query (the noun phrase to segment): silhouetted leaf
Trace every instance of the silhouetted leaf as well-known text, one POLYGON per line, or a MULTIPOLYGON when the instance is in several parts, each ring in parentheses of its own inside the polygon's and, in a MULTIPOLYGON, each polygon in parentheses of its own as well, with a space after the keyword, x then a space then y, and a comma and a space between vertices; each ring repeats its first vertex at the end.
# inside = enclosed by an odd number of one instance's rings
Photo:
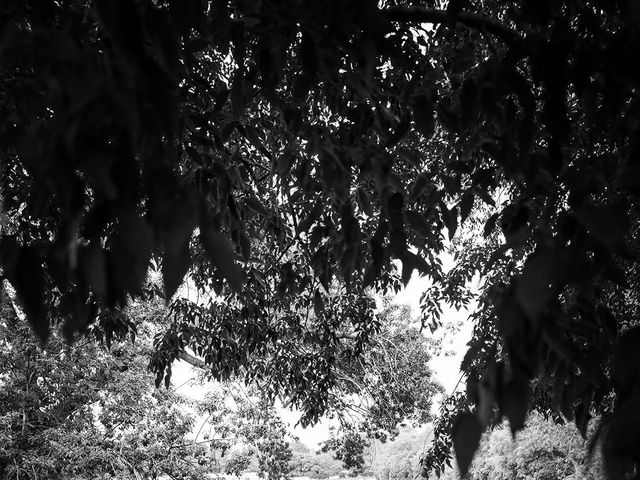
POLYGON ((473 207, 474 201, 474 194, 472 190, 466 190, 462 196, 460 202, 459 206, 460 210, 461 220, 463 222, 467 219, 473 207))
POLYGON ((495 228, 496 222, 500 214, 496 213, 492 215, 491 215, 487 221, 486 221, 483 233, 484 237, 487 237, 492 234, 495 228))
POLYGON ((475 414, 469 412, 465 412, 458 415, 454 421, 452 431, 454 448, 458 467, 462 476, 466 475, 470 466, 474 455, 478 447, 482 433, 482 427, 475 414))
POLYGON ((411 210, 406 210, 405 214, 407 222, 411 225, 413 229, 421 234, 421 235, 426 236, 430 235, 432 232, 432 227, 426 219, 424 215, 418 212, 411 210))
POLYGON ((462 127, 466 128, 470 125, 477 113, 478 99, 479 94, 476 82, 473 78, 468 78, 464 81, 460 97, 460 105, 461 111, 460 118, 462 127))
POLYGON ((250 258, 251 252, 251 241, 247 234, 244 230, 241 230, 238 235, 238 242, 243 259, 247 262, 250 258))
POLYGON ((363 213, 370 217, 373 213, 373 208, 368 194, 364 188, 358 188, 356 193, 357 197, 358 204, 363 213))
POLYGON ((419 95, 414 98, 413 103, 413 116, 416 128, 425 138, 429 139, 433 135, 435 126, 434 110, 433 105, 426 95, 419 95))
POLYGON ((93 242, 91 245, 79 249, 79 253, 80 257, 79 262, 80 267, 89 285, 98 299, 105 301, 108 297, 108 280, 106 258, 104 250, 93 242))
POLYGON ((443 219, 447 228, 449 240, 451 240, 454 238, 458 225, 458 211, 456 207, 449 209, 443 205, 442 208, 443 219))
POLYGON ((128 293, 139 293, 146 276, 149 262, 154 244, 154 235, 148 223, 134 212, 129 212, 122 216, 118 224, 110 247, 111 255, 109 260, 113 267, 113 274, 117 282, 125 287, 128 293))
POLYGON ((324 301, 320 292, 317 288, 314 294, 313 301, 314 311, 316 316, 319 317, 324 313, 324 301))
POLYGON ((297 233, 300 232, 307 232, 313 224, 319 217, 323 209, 322 201, 317 201, 309 213, 302 219, 298 225, 297 229, 297 233))
POLYGON ((507 384, 503 399, 504 411, 509 421, 512 434, 523 428, 526 418, 529 406, 530 393, 529 388, 529 384, 526 378, 520 373, 515 373, 513 378, 507 384))
POLYGON ((230 93, 231 104, 234 112, 237 117, 240 117, 246 108, 248 101, 248 94, 242 69, 238 68, 234 75, 230 93))
POLYGON ((182 283, 185 276, 191 264, 191 259, 189 245, 189 239, 187 238, 183 246, 176 251, 170 250, 165 250, 162 263, 162 270, 165 293, 165 297, 169 302, 182 283))
POLYGON ((222 277, 226 279, 233 290, 239 293, 244 285, 244 275, 242 269, 236 262, 236 255, 229 241, 212 227, 201 225, 201 229, 200 236, 203 246, 209 257, 222 277))
POLYGON ((638 347, 640 340, 640 327, 635 326, 629 329, 622 334, 615 349, 611 370, 612 380, 616 389, 620 395, 625 396, 637 385, 640 380, 640 351, 638 347))
POLYGON ((49 336, 49 323, 46 310, 44 303, 44 272, 41 260, 34 247, 28 246, 19 247, 18 254, 18 260, 14 271, 10 272, 4 271, 8 278, 15 288, 26 316, 42 346, 44 346, 49 336))
POLYGON ((315 42, 309 33, 303 32, 300 49, 300 57, 303 70, 306 76, 311 79, 316 77, 318 66, 318 55, 315 42))
POLYGON ((268 217, 270 214, 266 207, 256 197, 252 196, 247 196, 244 200, 245 204, 250 208, 256 212, 264 217, 268 217))

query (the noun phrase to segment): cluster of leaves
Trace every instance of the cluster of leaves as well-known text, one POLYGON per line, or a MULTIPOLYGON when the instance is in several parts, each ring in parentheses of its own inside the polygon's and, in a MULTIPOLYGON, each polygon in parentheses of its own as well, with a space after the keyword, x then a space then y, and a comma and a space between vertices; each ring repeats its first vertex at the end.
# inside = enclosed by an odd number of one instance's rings
POLYGON ((190 268, 198 285, 225 298, 218 323, 168 337, 166 354, 153 365, 161 380, 181 346, 196 338, 207 363, 223 378, 254 360, 251 352, 274 348, 277 368, 289 379, 266 385, 308 408, 310 422, 329 407, 334 353, 349 350, 359 355, 375 329, 365 289, 393 290, 416 269, 442 286, 440 298, 467 298, 443 273, 438 254, 459 228, 483 202, 492 211, 483 228, 485 236, 497 235, 499 246, 482 254, 478 267, 491 279, 482 293, 477 329, 467 362, 469 410, 450 425, 463 474, 486 426, 506 416, 513 430, 520 429, 533 403, 575 419, 584 432, 590 415, 603 413, 605 461, 610 479, 622 478, 638 464, 637 364, 635 320, 638 306, 637 255, 640 131, 640 69, 633 61, 640 49, 638 2, 624 0, 500 1, 450 1, 446 9, 397 1, 356 0, 168 1, 135 0, 67 2, 9 0, 0 10, 0 153, 4 214, 0 259, 2 275, 14 285, 36 334, 45 341, 53 310, 65 316, 67 338, 86 328, 103 309, 119 306, 141 290, 150 257, 159 257, 167 297, 171 297, 190 268), (304 371, 294 342, 287 339, 307 323, 298 312, 314 309, 314 354, 325 346, 329 352, 304 371), (341 305, 359 305, 354 314, 341 316, 328 300, 336 283, 352 296, 341 305), (340 347, 345 326, 364 334, 340 347), (506 200, 497 206, 493 198, 497 186, 506 190, 506 200), (399 277, 392 258, 403 263, 399 277))

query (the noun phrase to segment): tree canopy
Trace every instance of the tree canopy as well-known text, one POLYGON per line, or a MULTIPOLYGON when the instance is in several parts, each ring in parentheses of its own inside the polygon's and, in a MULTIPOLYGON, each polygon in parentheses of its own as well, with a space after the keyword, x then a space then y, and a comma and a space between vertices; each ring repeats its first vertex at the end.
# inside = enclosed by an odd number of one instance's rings
MULTIPOLYGON (((476 330, 463 369, 468 373, 467 396, 455 400, 457 416, 441 421, 439 459, 452 440, 461 471, 466 472, 484 427, 506 415, 514 432, 522 427, 528 410, 535 407, 574 419, 584 432, 590 415, 603 414, 604 458, 609 478, 622 478, 640 462, 638 399, 637 260, 640 126, 638 53, 640 9, 634 0, 493 1, 406 2, 399 0, 187 0, 80 0, 72 2, 8 0, 0 6, 0 143, 2 212, 1 273, 13 286, 35 334, 45 343, 52 323, 61 318, 68 341, 100 319, 115 330, 125 328, 107 312, 141 293, 150 260, 157 260, 169 301, 188 273, 201 291, 215 294, 204 316, 198 304, 176 303, 173 310, 187 337, 160 345, 152 367, 162 382, 178 354, 191 340, 214 374, 223 379, 253 364, 256 380, 269 376, 252 363, 254 352, 268 352, 281 375, 270 387, 305 407, 311 422, 327 409, 334 368, 342 359, 359 358, 378 327, 369 290, 388 292, 407 282, 414 270, 433 279, 434 287, 425 301, 425 323, 438 327, 434 298, 461 305, 470 301, 466 281, 479 270, 484 280, 473 319, 476 330), (457 269, 445 273, 438 257, 452 240, 462 246, 457 269), (459 233, 480 221, 485 241, 459 233), (293 339, 297 335, 311 356, 301 357, 293 339)), ((427 455, 425 466, 438 465, 427 455)))

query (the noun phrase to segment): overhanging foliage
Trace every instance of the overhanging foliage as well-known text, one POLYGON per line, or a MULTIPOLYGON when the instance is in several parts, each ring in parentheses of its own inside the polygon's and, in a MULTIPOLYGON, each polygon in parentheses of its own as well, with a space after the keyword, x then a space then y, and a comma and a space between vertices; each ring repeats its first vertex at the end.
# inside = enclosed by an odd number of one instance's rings
MULTIPOLYGON (((67 338, 84 329, 103 311, 140 292, 151 257, 160 257, 166 295, 171 297, 189 270, 202 287, 220 293, 254 349, 275 341, 268 319, 300 325, 302 309, 312 304, 328 346, 347 317, 366 345, 371 311, 366 305, 354 316, 336 318, 326 304, 336 281, 361 302, 365 289, 392 290, 415 269, 456 294, 437 259, 444 246, 443 227, 451 238, 476 209, 491 209, 484 235, 495 235, 500 246, 483 250, 479 267, 488 279, 477 316, 477 331, 466 363, 471 410, 453 425, 483 426, 507 415, 514 430, 521 428, 528 409, 536 404, 576 418, 583 431, 591 413, 606 414, 605 459, 610 478, 620 478, 638 462, 638 356, 636 352, 639 107, 639 9, 634 1, 604 0, 544 2, 450 1, 446 8, 387 1, 118 1, 36 2, 14 0, 2 3, 0 57, 0 138, 3 212, 0 254, 3 275, 14 285, 36 334, 46 342, 51 318, 64 316, 67 338), (493 193, 498 186, 508 193, 504 203, 494 206, 493 193), (392 258, 403 262, 400 278, 395 277, 392 258)), ((458 442, 458 458, 469 458, 477 442, 458 442)))

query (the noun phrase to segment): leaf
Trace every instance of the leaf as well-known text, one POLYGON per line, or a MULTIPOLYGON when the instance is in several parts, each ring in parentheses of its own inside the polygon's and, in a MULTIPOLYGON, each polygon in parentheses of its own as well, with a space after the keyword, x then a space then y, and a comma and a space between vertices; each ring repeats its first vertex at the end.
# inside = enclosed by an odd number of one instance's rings
POLYGON ((479 93, 477 85, 474 79, 468 77, 463 84, 460 99, 460 119, 462 128, 465 129, 471 125, 473 120, 477 113, 479 96, 478 93, 479 93))
POLYGON ((8 277, 15 288, 29 322, 40 342, 43 347, 49 337, 49 324, 44 303, 44 270, 41 262, 34 248, 29 246, 22 246, 19 251, 19 259, 14 273, 8 277))
POLYGON ((244 199, 245 205, 264 217, 269 217, 270 214, 266 207, 257 198, 252 196, 249 196, 244 199))
POLYGON ((238 117, 241 117, 247 105, 247 94, 244 76, 241 69, 239 67, 235 72, 231 89, 230 94, 231 103, 234 114, 238 117))
POLYGON ((261 138, 259 133, 256 128, 249 124, 244 124, 239 130, 252 145, 256 147, 266 158, 271 158, 270 152, 265 148, 263 140, 261 138))
POLYGON ((432 227, 426 219, 424 215, 418 212, 411 210, 407 210, 405 213, 406 219, 407 221, 415 231, 426 237, 432 233, 432 227))
POLYGON ((446 226, 448 230, 448 235, 450 242, 455 235, 458 225, 458 212, 456 206, 449 210, 444 205, 442 206, 444 221, 446 226))
POLYGON ((421 173, 416 180, 412 188, 410 198, 413 200, 415 200, 420 196, 424 190, 428 190, 429 188, 433 187, 433 184, 427 175, 421 173))
POLYGON ((589 421, 591 418, 589 411, 588 403, 584 402, 580 402, 575 409, 575 423, 583 439, 587 439, 587 429, 589 421))
POLYGON ((157 212, 155 225, 159 235, 160 242, 166 251, 171 255, 176 255, 180 250, 184 248, 184 244, 189 241, 197 224, 197 205, 193 198, 187 197, 165 203, 164 208, 157 212))
POLYGON ((241 230, 238 234, 238 243, 242 256, 245 261, 249 260, 251 253, 251 242, 248 236, 244 230, 241 230))
POLYGON ((458 467, 462 476, 467 474, 474 456, 479 444, 482 433, 482 427, 476 415, 470 412, 465 412, 458 415, 454 422, 452 431, 453 437, 453 443, 458 467))
POLYGON ((226 103, 227 99, 229 98, 230 92, 227 88, 223 87, 222 89, 218 91, 214 99, 214 104, 213 110, 216 114, 223 108, 226 103))
POLYGON ((441 122, 446 128, 448 130, 453 133, 458 133, 459 129, 459 122, 458 118, 455 113, 450 106, 450 102, 441 101, 438 103, 437 110, 438 118, 441 122))
POLYGON ((612 363, 611 375, 614 386, 619 395, 625 395, 636 387, 640 381, 640 351, 637 346, 640 345, 640 327, 636 326, 625 331, 621 336, 616 347, 612 363))
POLYGON ((460 209, 461 221, 464 222, 468 217, 473 207, 474 201, 474 194, 472 190, 466 190, 461 199, 459 205, 460 209))
POLYGON ((308 214, 301 220, 296 229, 296 233, 307 232, 313 224, 319 217, 322 212, 323 208, 323 204, 319 199, 314 206, 308 214))
POLYGON ((159 388, 162 382, 163 377, 164 375, 164 371, 158 371, 156 375, 155 384, 155 388, 159 388))
POLYGON ((121 216, 110 249, 111 253, 109 257, 116 282, 123 286, 128 293, 135 293, 139 292, 145 280, 154 241, 154 236, 150 226, 146 221, 134 212, 130 211, 121 216))
POLYGON ((405 288, 410 280, 414 269, 416 268, 414 261, 415 256, 410 252, 408 250, 401 260, 402 262, 402 266, 401 279, 405 288))
POLYGON ((485 238, 489 236, 494 231, 497 219, 499 215, 500 214, 496 213, 492 215, 491 215, 485 224, 484 230, 483 231, 483 235, 485 238))
POLYGON ((183 281, 184 277, 189 269, 191 260, 188 237, 183 246, 176 251, 165 250, 162 265, 162 271, 165 294, 167 302, 171 299, 183 281))
POLYGON ((237 292, 241 291, 244 284, 244 275, 242 269, 235 261, 236 255, 229 241, 218 232, 212 226, 201 226, 201 231, 200 235, 202 244, 221 276, 225 278, 233 290, 237 292))
POLYGON ((358 204, 362 212, 369 216, 373 215, 373 208, 367 192, 363 188, 358 188, 356 194, 358 204))
POLYGON ((324 301, 320 292, 319 289, 316 289, 313 300, 314 313, 319 319, 324 311, 324 301))
POLYGON ((291 149, 286 148, 282 154, 278 158, 276 161, 276 170, 278 174, 282 177, 286 176, 291 168, 292 165, 295 158, 291 149))
POLYGON ((98 299, 105 301, 107 298, 108 279, 105 253, 103 249, 94 242, 88 246, 80 248, 80 259, 79 264, 82 272, 87 282, 98 299))
POLYGON ((535 321, 540 313, 545 307, 551 293, 550 287, 555 280, 561 264, 561 258, 553 251, 546 249, 538 249, 527 258, 521 275, 517 282, 515 290, 517 298, 521 304, 525 312, 535 321))
POLYGON ((165 388, 167 388, 167 390, 170 386, 170 382, 172 374, 171 367, 170 365, 169 365, 166 370, 165 376, 164 379, 165 388))
POLYGON ((513 435, 524 427, 529 405, 530 392, 529 389, 529 383, 526 377, 521 373, 515 372, 513 378, 508 382, 502 399, 504 407, 504 411, 509 421, 512 434, 513 435))
POLYGON ((433 104, 426 95, 419 95, 413 98, 413 116, 416 128, 427 140, 433 135, 435 127, 435 121, 433 104))
POLYGON ((495 207, 495 202, 493 198, 490 195, 485 188, 477 188, 476 190, 476 194, 488 205, 495 207))
POLYGON ((308 79, 313 79, 316 77, 318 66, 318 54, 314 39, 307 33, 303 31, 300 49, 300 59, 303 71, 308 79))

